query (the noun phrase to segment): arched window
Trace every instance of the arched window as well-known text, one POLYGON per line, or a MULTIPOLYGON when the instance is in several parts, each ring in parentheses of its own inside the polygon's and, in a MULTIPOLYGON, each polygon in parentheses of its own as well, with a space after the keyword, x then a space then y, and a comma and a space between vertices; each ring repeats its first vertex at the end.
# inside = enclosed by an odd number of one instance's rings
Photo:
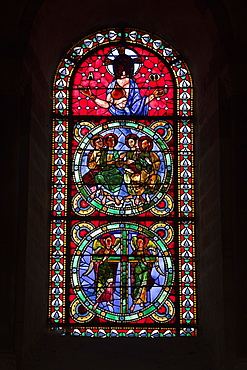
POLYGON ((62 59, 57 69, 54 82, 52 169, 52 184, 50 254, 49 319, 52 330, 58 330, 76 335, 102 337, 125 336, 156 337, 196 335, 195 267, 194 262, 194 181, 193 156, 193 94, 192 81, 188 67, 177 52, 164 41, 148 33, 133 29, 109 29, 90 35, 74 45, 62 59))

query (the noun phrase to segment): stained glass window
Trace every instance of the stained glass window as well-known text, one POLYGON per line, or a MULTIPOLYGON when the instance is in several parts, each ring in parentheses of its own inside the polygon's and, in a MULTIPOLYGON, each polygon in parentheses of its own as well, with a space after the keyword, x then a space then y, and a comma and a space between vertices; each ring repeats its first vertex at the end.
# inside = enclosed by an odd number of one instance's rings
POLYGON ((49 307, 49 323, 51 332, 92 337, 151 337, 196 336, 195 249, 194 216, 193 121, 193 87, 189 69, 177 51, 160 38, 139 30, 129 29, 110 29, 93 34, 81 40, 68 51, 59 64, 55 76, 53 94, 52 185, 50 244, 49 307))

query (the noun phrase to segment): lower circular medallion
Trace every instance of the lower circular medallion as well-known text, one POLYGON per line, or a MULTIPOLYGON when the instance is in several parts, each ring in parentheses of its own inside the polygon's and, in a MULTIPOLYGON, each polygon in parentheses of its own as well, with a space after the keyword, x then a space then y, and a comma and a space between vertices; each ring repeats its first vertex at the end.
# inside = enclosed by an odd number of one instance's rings
MULTIPOLYGON (((174 268, 172 258, 168 246, 158 234, 144 226, 129 222, 113 223, 92 228, 92 223, 89 224, 87 236, 79 244, 73 255, 71 267, 72 284, 74 292, 85 311, 97 316, 107 321, 122 322, 136 322, 157 312, 166 302, 172 288, 174 276, 174 268)), ((83 312, 76 312, 76 319, 83 316, 83 312)), ((77 231, 77 224, 72 227, 77 231)), ((86 222, 81 227, 86 228, 86 222)))

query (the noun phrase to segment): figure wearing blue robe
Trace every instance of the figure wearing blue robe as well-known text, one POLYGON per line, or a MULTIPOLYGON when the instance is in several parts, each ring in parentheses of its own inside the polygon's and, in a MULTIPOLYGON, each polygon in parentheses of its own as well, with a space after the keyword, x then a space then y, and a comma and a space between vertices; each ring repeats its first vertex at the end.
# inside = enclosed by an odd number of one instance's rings
MULTIPOLYGON (((142 97, 139 90, 138 86, 134 80, 130 79, 129 92, 126 105, 123 109, 119 109, 112 105, 109 108, 110 113, 113 115, 147 115, 148 113, 148 104, 145 104, 146 98, 146 96, 142 97)), ((117 81, 115 80, 109 84, 107 91, 107 95, 112 93, 116 85, 117 81)))

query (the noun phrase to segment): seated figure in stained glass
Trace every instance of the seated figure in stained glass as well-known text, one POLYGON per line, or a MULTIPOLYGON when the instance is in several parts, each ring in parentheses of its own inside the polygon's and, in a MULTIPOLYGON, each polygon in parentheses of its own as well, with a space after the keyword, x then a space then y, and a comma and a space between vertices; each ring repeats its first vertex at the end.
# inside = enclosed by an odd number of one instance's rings
POLYGON ((107 88, 106 100, 101 99, 94 95, 90 87, 84 87, 80 85, 78 87, 80 92, 94 101, 99 106, 108 110, 113 115, 148 115, 148 105, 152 100, 167 94, 168 88, 162 88, 156 89, 148 96, 141 96, 138 86, 134 80, 133 76, 135 71, 135 66, 142 63, 141 57, 135 52, 130 49, 129 55, 124 54, 124 48, 120 48, 112 51, 110 56, 106 59, 105 63, 109 68, 111 65, 114 78, 107 88))
POLYGON ((124 198, 127 199, 132 199, 134 195, 137 195, 133 186, 132 175, 138 172, 137 168, 136 167, 136 161, 140 153, 140 150, 138 146, 138 139, 137 135, 133 134, 128 134, 125 139, 125 143, 126 145, 129 149, 122 158, 125 159, 123 167, 124 169, 124 181, 126 185, 127 191, 129 195, 124 198))
POLYGON ((104 145, 103 139, 101 135, 96 135, 90 140, 92 147, 93 145, 94 150, 90 151, 87 157, 87 166, 90 170, 85 174, 84 175, 82 179, 84 184, 86 184, 89 188, 91 192, 90 198, 93 200, 97 191, 97 184, 95 180, 95 176, 97 175, 101 168, 100 163, 100 159, 104 145))
POLYGON ((139 138, 139 147, 141 152, 138 157, 136 161, 136 166, 137 172, 131 176, 132 180, 135 184, 134 186, 135 192, 137 196, 135 200, 136 204, 142 203, 146 202, 142 196, 145 193, 147 202, 150 202, 149 194, 154 193, 160 180, 159 174, 157 175, 160 165, 160 160, 157 154, 152 151, 153 143, 151 139, 147 136, 142 136, 144 137, 139 138))
POLYGON ((118 198, 118 193, 121 187, 123 179, 123 175, 117 167, 121 167, 120 159, 118 151, 114 149, 118 141, 116 134, 108 134, 104 136, 104 140, 106 147, 102 152, 100 158, 99 163, 101 170, 97 174, 95 178, 101 189, 104 195, 102 200, 102 204, 105 204, 107 198, 113 200, 112 196, 114 196, 115 204, 120 204, 120 200, 118 198))
POLYGON ((124 206, 125 208, 130 201, 134 207, 144 203, 150 203, 150 196, 154 194, 158 191, 161 184, 161 173, 160 169, 162 161, 162 157, 157 153, 153 149, 154 143, 151 137, 147 136, 139 136, 134 133, 124 135, 122 131, 119 131, 120 137, 120 141, 116 134, 112 133, 108 133, 104 136, 97 134, 90 140, 91 146, 95 149, 89 151, 86 155, 86 166, 82 165, 83 171, 82 181, 88 188, 90 192, 89 198, 94 199, 96 195, 99 202, 103 205, 114 205, 117 207, 124 206), (124 151, 119 150, 119 147, 124 149, 124 151), (121 140, 124 140, 125 146, 121 140), (85 170, 87 166, 87 173, 85 170))

